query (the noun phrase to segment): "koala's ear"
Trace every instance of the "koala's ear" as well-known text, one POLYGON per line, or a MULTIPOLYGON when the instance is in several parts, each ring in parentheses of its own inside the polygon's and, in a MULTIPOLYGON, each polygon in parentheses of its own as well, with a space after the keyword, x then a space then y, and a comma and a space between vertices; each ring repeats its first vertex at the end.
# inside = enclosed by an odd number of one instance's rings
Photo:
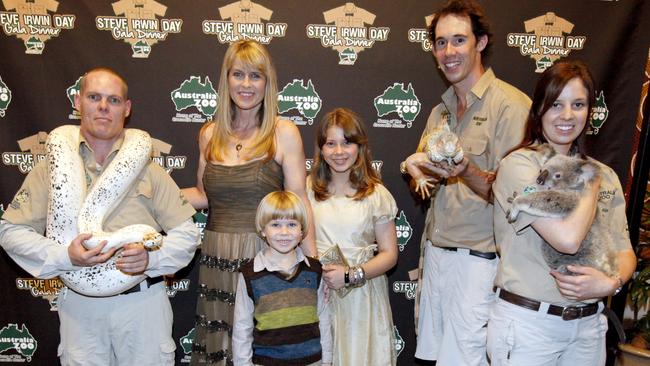
POLYGON ((545 143, 540 146, 539 150, 542 154, 543 159, 542 159, 544 164, 545 163, 549 160, 556 154, 554 149, 552 148, 550 144, 545 143))
POLYGON ((586 179, 584 180, 589 181, 593 180, 596 175, 599 174, 599 167, 592 163, 586 160, 585 160, 583 164, 581 164, 582 175, 586 179))

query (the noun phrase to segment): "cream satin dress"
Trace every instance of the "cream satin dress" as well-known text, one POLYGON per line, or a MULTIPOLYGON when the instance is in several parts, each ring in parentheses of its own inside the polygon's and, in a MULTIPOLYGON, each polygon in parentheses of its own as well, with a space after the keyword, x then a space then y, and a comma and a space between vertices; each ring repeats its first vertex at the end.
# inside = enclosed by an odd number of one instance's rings
MULTIPOLYGON (((333 355, 333 366, 365 365, 373 366, 396 365, 396 356, 392 315, 388 294, 387 276, 382 275, 367 281, 362 287, 352 289, 345 297, 341 298, 333 291, 329 298, 332 317, 333 355)), ((318 253, 322 254, 335 244, 339 245, 350 266, 359 265, 372 259, 377 248, 375 241, 375 225, 395 220, 397 208, 394 198, 383 185, 377 185, 371 195, 359 202, 344 196, 331 197, 324 201, 316 201, 313 192, 308 188, 308 194, 314 215, 318 253)))

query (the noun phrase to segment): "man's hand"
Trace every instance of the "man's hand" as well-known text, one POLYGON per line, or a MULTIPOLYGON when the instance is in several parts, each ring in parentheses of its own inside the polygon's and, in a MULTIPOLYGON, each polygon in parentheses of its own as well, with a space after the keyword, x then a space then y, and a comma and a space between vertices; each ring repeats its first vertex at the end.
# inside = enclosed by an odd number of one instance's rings
POLYGON ((117 268, 124 273, 134 275, 143 273, 146 269, 148 264, 148 252, 141 243, 131 243, 123 246, 124 250, 120 253, 116 262, 117 268))
POLYGON ((591 267, 574 265, 570 265, 566 268, 576 275, 563 275, 555 271, 549 273, 555 278, 558 289, 562 295, 567 299, 581 301, 589 299, 599 299, 611 295, 619 285, 617 280, 609 277, 602 272, 591 267))
POLYGON ((93 234, 83 233, 77 236, 70 244, 68 247, 68 253, 70 260, 73 265, 87 267, 106 262, 109 259, 114 255, 116 249, 114 248, 102 254, 101 252, 106 244, 105 240, 98 246, 90 250, 85 248, 82 243, 86 240, 93 236, 91 235, 93 234))

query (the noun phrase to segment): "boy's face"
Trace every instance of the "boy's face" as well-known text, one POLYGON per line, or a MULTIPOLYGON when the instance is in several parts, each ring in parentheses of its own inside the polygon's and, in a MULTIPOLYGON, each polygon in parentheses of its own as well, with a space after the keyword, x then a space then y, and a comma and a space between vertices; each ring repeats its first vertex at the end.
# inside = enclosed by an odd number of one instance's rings
POLYGON ((302 228, 299 221, 292 219, 286 219, 282 218, 269 221, 265 226, 262 233, 272 250, 280 254, 289 254, 299 244, 302 239, 302 228))

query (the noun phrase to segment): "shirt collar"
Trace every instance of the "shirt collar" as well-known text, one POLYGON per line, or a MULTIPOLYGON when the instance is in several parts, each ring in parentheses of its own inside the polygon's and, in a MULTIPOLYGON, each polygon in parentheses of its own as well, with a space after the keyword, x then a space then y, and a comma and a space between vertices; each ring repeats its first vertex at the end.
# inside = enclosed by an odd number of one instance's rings
MULTIPOLYGON (((92 149, 83 135, 80 130, 79 135, 80 151, 84 159, 84 161, 91 157, 94 161, 94 155, 92 149)), ((107 156, 107 162, 110 161, 115 154, 121 147, 124 141, 125 133, 122 133, 112 146, 111 150, 107 156)))
MULTIPOLYGON (((476 83, 470 90, 468 94, 468 106, 475 99, 482 99, 490 85, 496 78, 494 73, 492 69, 488 68, 479 79, 476 83)), ((457 105, 457 98, 452 85, 443 93, 442 98, 443 102, 450 110, 457 105)))
POLYGON ((303 253, 300 247, 295 247, 296 256, 296 260, 289 269, 282 268, 272 262, 266 253, 268 252, 264 249, 257 254, 254 259, 254 263, 253 268, 254 272, 259 272, 265 269, 271 272, 281 271, 285 271, 293 269, 298 264, 301 262, 305 262, 309 268, 309 262, 307 258, 303 253))

